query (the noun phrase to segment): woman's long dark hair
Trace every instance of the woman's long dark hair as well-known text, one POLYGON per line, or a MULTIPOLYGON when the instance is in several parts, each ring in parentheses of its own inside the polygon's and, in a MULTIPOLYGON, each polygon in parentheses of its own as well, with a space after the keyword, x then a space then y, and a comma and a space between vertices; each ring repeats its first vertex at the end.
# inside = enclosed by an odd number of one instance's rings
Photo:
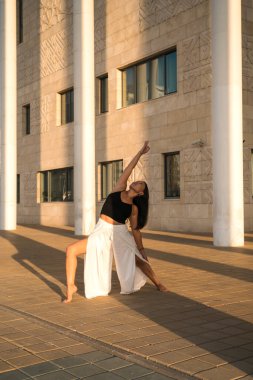
POLYGON ((146 182, 143 183, 145 183, 144 194, 140 196, 136 196, 133 200, 133 203, 137 206, 138 210, 138 214, 137 225, 135 229, 142 229, 146 224, 148 219, 149 199, 149 191, 146 182))

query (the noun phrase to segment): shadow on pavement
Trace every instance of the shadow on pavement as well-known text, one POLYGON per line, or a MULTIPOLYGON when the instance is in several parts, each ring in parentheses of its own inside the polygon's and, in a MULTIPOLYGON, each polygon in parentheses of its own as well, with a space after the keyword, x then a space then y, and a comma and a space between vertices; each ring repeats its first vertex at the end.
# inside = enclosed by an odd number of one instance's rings
MULTIPOLYGON (((129 315, 125 315, 128 324, 131 319, 131 311, 137 313, 140 320, 144 317, 182 338, 194 345, 218 356, 222 362, 233 362, 233 366, 249 374, 253 373, 253 324, 238 317, 233 316, 229 313, 233 310, 233 305, 224 305, 224 311, 221 311, 175 293, 171 292, 169 294, 156 292, 149 284, 143 290, 130 296, 124 296, 117 294, 113 291, 111 297, 115 298, 123 305, 130 309, 129 315)), ((0 235, 16 247, 17 251, 12 257, 27 270, 35 275, 53 291, 63 297, 62 291, 59 286, 38 271, 41 270, 61 283, 65 284, 65 256, 64 252, 23 236, 18 235, 9 231, 1 231, 0 235)), ((223 264, 192 258, 179 256, 175 254, 149 250, 150 256, 165 262, 170 262, 232 277, 252 283, 252 273, 251 269, 236 268, 223 264)), ((83 261, 78 259, 77 282, 80 289, 83 285, 83 261)), ((124 313, 128 313, 127 309, 118 314, 111 307, 105 317, 116 322, 119 314, 124 313)), ((85 301, 79 304, 81 315, 89 306, 89 301, 85 301)), ((160 355, 160 360, 165 362, 170 359, 168 352, 160 355)), ((147 348, 147 357, 149 344, 142 349, 142 354, 147 348)), ((125 347, 124 343, 117 343, 117 346, 125 347)), ((177 349, 182 349, 186 342, 182 340, 183 346, 177 349)), ((92 300, 93 308, 97 300, 92 300)), ((167 346, 169 351, 170 342, 166 342, 167 346)), ((101 301, 97 311, 101 310, 101 301)), ((137 354, 139 349, 134 349, 137 354)), ((246 309, 245 314, 250 313, 246 309)), ((115 278, 114 273, 113 282, 115 278)))
MULTIPOLYGON (((253 255, 253 249, 246 248, 242 247, 215 247, 213 244, 212 238, 210 234, 197 234, 198 239, 194 237, 194 234, 188 234, 184 233, 177 236, 173 235, 173 233, 169 234, 164 234, 154 233, 143 231, 142 234, 144 239, 155 240, 170 243, 180 244, 194 246, 203 247, 217 251, 221 250, 227 252, 241 253, 249 255, 253 255)), ((246 235, 245 238, 245 242, 249 242, 253 241, 253 236, 252 238, 246 235)))

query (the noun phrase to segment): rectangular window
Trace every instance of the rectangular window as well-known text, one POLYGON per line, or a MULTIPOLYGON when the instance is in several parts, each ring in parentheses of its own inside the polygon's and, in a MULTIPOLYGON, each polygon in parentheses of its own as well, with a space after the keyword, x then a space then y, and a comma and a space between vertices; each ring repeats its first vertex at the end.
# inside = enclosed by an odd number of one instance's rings
POLYGON ((74 92, 73 88, 71 89, 61 93, 61 125, 69 123, 74 121, 74 92))
POLYGON ((148 100, 150 97, 149 91, 150 81, 150 62, 146 62, 137 66, 137 102, 142 102, 148 100))
POLYGON ((164 56, 151 60, 151 99, 155 99, 164 96, 165 84, 165 73, 164 56))
POLYGON ((64 202, 73 201, 73 167, 68 168, 58 169, 48 171, 40 172, 40 196, 41 202, 64 202))
POLYGON ((127 69, 123 71, 123 87, 122 85, 123 91, 123 106, 125 107, 130 105, 136 103, 136 68, 135 66, 127 69))
POLYGON ((17 4, 17 40, 18 44, 22 43, 23 41, 23 0, 18 0, 16 4, 17 4))
POLYGON ((118 161, 105 162, 100 164, 101 166, 101 198, 104 199, 108 196, 116 184, 119 178, 123 171, 123 160, 116 160, 118 161))
POLYGON ((172 153, 167 153, 164 155, 165 163, 165 198, 179 198, 180 196, 180 156, 179 152, 174 152, 172 153))
POLYGON ((17 202, 19 205, 20 201, 20 174, 17 174, 17 202))
POLYGON ((176 49, 172 51, 158 56, 141 63, 132 66, 122 70, 122 103, 123 107, 133 104, 151 99, 155 99, 177 91, 177 56, 176 49))
POLYGON ((26 104, 28 105, 23 106, 22 112, 22 116, 23 122, 22 121, 24 132, 27 136, 28 135, 31 133, 30 116, 30 104, 26 104))
POLYGON ((108 76, 105 76, 100 78, 100 113, 103 113, 108 112, 108 76))
POLYGON ((177 91, 177 58, 176 51, 174 51, 166 55, 166 92, 167 94, 172 93, 177 91))

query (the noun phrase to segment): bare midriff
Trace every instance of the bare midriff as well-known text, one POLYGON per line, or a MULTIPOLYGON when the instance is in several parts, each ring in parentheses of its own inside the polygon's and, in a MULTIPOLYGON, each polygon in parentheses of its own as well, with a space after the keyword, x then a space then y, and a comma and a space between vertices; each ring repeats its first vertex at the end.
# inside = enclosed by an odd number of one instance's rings
POLYGON ((103 214, 100 214, 100 218, 110 224, 117 225, 123 224, 116 221, 108 216, 103 214))

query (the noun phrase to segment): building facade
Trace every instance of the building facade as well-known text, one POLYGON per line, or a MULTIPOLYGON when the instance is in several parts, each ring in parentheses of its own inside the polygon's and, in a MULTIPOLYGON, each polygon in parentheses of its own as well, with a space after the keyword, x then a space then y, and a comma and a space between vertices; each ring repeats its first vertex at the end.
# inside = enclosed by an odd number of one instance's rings
MULTIPOLYGON (((213 145, 212 122, 214 115, 212 94, 214 78, 212 55, 213 32, 212 27, 213 9, 212 0, 127 0, 94 0, 94 21, 95 119, 95 185, 86 177, 87 186, 95 189, 97 218, 105 198, 122 170, 145 140, 150 140, 151 151, 137 165, 131 180, 143 179, 148 183, 150 191, 150 208, 148 228, 162 230, 211 232, 213 228, 213 145)), ((75 25, 74 8, 79 0, 24 0, 17 2, 17 185, 18 192, 17 222, 22 224, 65 225, 74 225, 77 212, 74 205, 77 201, 74 189, 74 178, 83 176, 82 170, 77 171, 74 139, 77 102, 84 100, 77 97, 78 73, 75 68, 75 25)), ((240 143, 243 150, 244 222, 246 231, 253 229, 253 58, 253 0, 241 0, 242 50, 234 53, 242 54, 242 97, 243 135, 240 143)), ((93 50, 84 52, 83 62, 89 61, 93 50)), ((87 91, 78 95, 80 98, 92 96, 87 91)), ((80 149, 90 149, 88 140, 80 149)), ((231 1, 223 0, 230 6, 231 1)))

